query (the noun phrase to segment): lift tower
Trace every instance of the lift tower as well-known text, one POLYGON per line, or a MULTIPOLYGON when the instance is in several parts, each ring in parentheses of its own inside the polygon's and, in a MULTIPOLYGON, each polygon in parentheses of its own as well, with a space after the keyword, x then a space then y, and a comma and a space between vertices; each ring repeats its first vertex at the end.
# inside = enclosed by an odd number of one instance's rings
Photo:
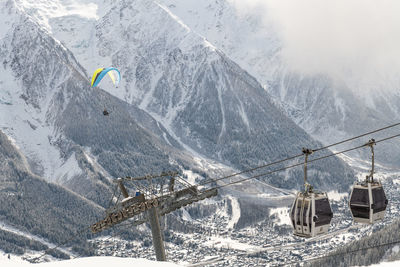
POLYGON ((159 175, 138 177, 131 177, 119 178, 115 180, 124 198, 116 203, 114 206, 107 210, 105 218, 96 223, 91 226, 92 233, 97 233, 129 219, 136 219, 133 223, 134 226, 149 222, 152 231, 153 245, 155 250, 157 261, 166 261, 165 249, 159 221, 159 216, 163 216, 180 208, 191 204, 217 195, 218 191, 214 188, 205 190, 191 184, 179 176, 178 172, 167 172, 159 175), (132 182, 136 192, 134 196, 130 196, 123 182, 132 182), (144 214, 146 211, 148 216, 143 219, 138 218, 140 214, 144 214))

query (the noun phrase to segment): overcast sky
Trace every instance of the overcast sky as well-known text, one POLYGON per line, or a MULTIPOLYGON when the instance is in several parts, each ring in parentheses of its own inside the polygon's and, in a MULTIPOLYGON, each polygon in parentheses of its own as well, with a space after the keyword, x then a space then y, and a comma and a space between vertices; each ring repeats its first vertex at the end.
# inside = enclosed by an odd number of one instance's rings
POLYGON ((303 0, 299 1, 293 0, 228 0, 238 5, 240 12, 259 14, 261 9, 265 15, 264 19, 265 23, 273 23, 284 44, 283 51, 283 57, 291 68, 306 73, 328 73, 333 76, 350 80, 355 83, 366 83, 370 87, 382 87, 377 80, 385 79, 384 83, 397 84, 400 80, 400 0, 303 0))

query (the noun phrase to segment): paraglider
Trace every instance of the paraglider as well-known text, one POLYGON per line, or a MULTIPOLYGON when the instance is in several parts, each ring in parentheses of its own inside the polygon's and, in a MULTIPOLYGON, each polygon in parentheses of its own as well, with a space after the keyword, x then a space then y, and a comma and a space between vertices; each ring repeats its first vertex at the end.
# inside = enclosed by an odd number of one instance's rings
MULTIPOLYGON (((91 85, 91 87, 95 87, 99 85, 103 78, 108 74, 112 81, 115 86, 118 87, 118 85, 121 79, 121 77, 120 73, 118 69, 113 67, 109 67, 107 68, 100 68, 96 69, 92 76, 91 85)), ((109 113, 105 107, 103 113, 104 117, 109 115, 109 113)))
POLYGON ((100 68, 96 70, 95 71, 92 77, 91 86, 92 87, 96 87, 104 77, 107 73, 109 75, 114 85, 115 85, 117 88, 120 81, 121 77, 120 73, 118 69, 113 67, 110 67, 106 68, 100 68))

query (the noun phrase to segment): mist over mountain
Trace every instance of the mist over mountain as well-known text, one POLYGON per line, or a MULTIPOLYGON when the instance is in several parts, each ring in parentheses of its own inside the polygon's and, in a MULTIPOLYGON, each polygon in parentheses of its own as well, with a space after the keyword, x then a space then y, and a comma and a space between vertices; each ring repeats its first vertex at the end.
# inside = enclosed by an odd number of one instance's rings
MULTIPOLYGON (((197 183, 300 154, 303 147, 315 148, 395 122, 399 118, 398 97, 389 90, 360 97, 347 80, 337 79, 327 73, 304 73, 292 67, 286 57, 286 40, 273 22, 276 17, 265 18, 265 6, 254 12, 261 4, 255 0, 248 9, 238 10, 238 1, 148 0, 113 1, 109 0, 7 0, 0 3, 0 21, 4 26, 0 31, 0 155, 2 159, 0 191, 3 208, 0 212, 1 236, 9 251, 25 253, 24 249, 39 251, 61 242, 76 229, 94 222, 113 201, 114 180, 119 177, 158 174, 165 171, 177 171, 190 183, 197 183), (90 88, 91 75, 96 68, 116 66, 123 76, 118 88, 105 78, 97 88, 90 88), (109 116, 102 115, 105 108, 110 112, 109 116), (64 229, 56 228, 66 220, 64 229), (21 210, 27 211, 19 218, 21 210)), ((303 168, 299 166, 220 190, 220 195, 180 210, 162 219, 166 239, 176 260, 181 256, 179 251, 194 251, 203 257, 220 241, 212 241, 211 233, 235 239, 257 249, 263 247, 266 239, 277 241, 289 236, 288 207, 292 200, 292 191, 303 189, 303 168)), ((309 164, 309 181, 316 189, 327 191, 335 197, 334 212, 340 214, 332 226, 340 230, 340 220, 348 220, 341 207, 351 184, 356 180, 355 171, 344 161, 336 156, 309 164)), ((118 241, 85 236, 73 243, 77 248, 57 251, 55 257, 65 258, 69 255, 113 255, 117 249, 136 257, 153 255, 148 226, 144 223, 136 234, 126 230, 118 241)), ((376 148, 378 161, 392 167, 398 164, 400 143, 394 140, 376 148)), ((304 161, 300 158, 247 174, 254 175, 304 161)), ((370 152, 366 149, 348 156, 367 160, 370 152)), ((330 149, 311 155, 311 159, 330 154, 330 149)), ((224 182, 249 177, 245 174, 224 182)), ((368 137, 353 143, 358 145, 367 141, 368 137)), ((224 185, 223 181, 206 186, 224 185)), ((129 192, 139 190, 130 185, 129 192)), ((222 245, 219 252, 226 253, 222 245)), ((298 242, 290 236, 289 241, 298 242)))
MULTIPOLYGON (((376 5, 371 1, 364 2, 330 1, 325 5, 312 0, 293 5, 287 1, 224 1, 174 1, 164 0, 162 3, 194 30, 206 38, 256 78, 271 95, 278 106, 301 127, 319 141, 328 144, 397 122, 399 118, 399 69, 397 50, 392 48, 399 45, 397 35, 399 23, 392 23, 398 19, 395 13, 397 3, 390 1, 376 5)), ((377 161, 388 166, 397 166, 399 157, 399 140, 392 140, 377 146, 378 154, 377 161)), ((396 134, 398 130, 394 128, 384 133, 376 134, 351 145, 359 145, 371 138, 377 139, 396 134)), ((366 160, 369 154, 361 151, 349 155, 366 160)))
MULTIPOLYGON (((118 2, 112 8, 100 1, 97 6, 111 9, 100 18, 73 13, 58 17, 54 14, 46 13, 44 0, 36 8, 28 1, 17 1, 16 6, 31 15, 35 20, 28 23, 39 26, 37 31, 32 31, 26 37, 23 30, 5 36, 12 42, 2 50, 7 57, 4 67, 11 66, 12 75, 23 76, 23 90, 21 94, 13 94, 19 102, 24 95, 26 104, 37 108, 27 116, 37 113, 41 118, 24 119, 21 123, 24 127, 34 119, 43 124, 51 139, 46 148, 53 150, 55 155, 60 148, 62 157, 53 157, 49 160, 39 145, 34 146, 26 136, 17 136, 20 131, 8 129, 9 133, 28 155, 34 169, 40 174, 55 180, 67 180, 68 185, 83 191, 78 182, 82 179, 82 162, 94 159, 102 167, 97 169, 97 176, 107 188, 107 180, 103 176, 118 176, 128 172, 142 174, 152 171, 168 169, 170 159, 161 151, 167 149, 164 145, 187 149, 191 153, 199 154, 238 168, 246 168, 283 158, 289 154, 297 154, 303 146, 320 147, 275 106, 270 97, 255 80, 204 38, 192 31, 164 7, 151 1, 139 2, 118 2), (114 100, 100 90, 93 90, 88 87, 85 76, 97 66, 111 64, 125 71, 119 88, 106 87, 110 93, 143 110, 151 116, 141 116, 137 119, 129 116, 140 112, 128 113, 120 109, 129 109, 129 105, 114 100), (19 55, 39 46, 34 43, 16 50, 27 38, 55 45, 31 58, 24 58, 19 55), (52 176, 66 162, 73 165, 77 173, 59 174, 57 178, 52 176), (113 111, 110 120, 101 116, 99 110, 108 105, 113 111), (161 141, 146 136, 151 130, 161 141), (29 154, 44 156, 36 160, 30 159, 29 154), (44 62, 48 56, 54 61, 50 64, 44 62), (51 35, 60 40, 63 45, 52 39, 51 35), (116 156, 120 164, 112 163, 116 156), (149 158, 138 159, 140 154, 149 158), (75 148, 76 143, 85 149, 75 148), (140 127, 150 127, 144 132, 140 127), (117 150, 116 143, 123 145, 117 150), (273 150, 279 153, 269 153, 273 150)), ((344 175, 327 169, 342 169, 342 163, 328 160, 327 165, 315 166, 327 176, 335 174, 335 184, 340 188, 347 188, 350 180, 343 178, 352 174, 348 169, 344 175)), ((269 178, 273 184, 286 187, 295 185, 285 183, 277 176, 269 178)), ((316 175, 315 184, 326 188, 330 182, 316 175)), ((301 172, 294 172, 297 186, 301 183, 301 172)), ((90 182, 96 188, 102 184, 90 182)))

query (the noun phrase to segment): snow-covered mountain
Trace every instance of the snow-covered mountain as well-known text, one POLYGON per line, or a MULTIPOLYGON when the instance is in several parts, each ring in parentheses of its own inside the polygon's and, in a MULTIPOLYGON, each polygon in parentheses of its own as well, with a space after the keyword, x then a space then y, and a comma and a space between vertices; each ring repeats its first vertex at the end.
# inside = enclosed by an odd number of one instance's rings
POLYGON ((265 22, 269 18, 265 18, 265 10, 259 10, 259 12, 252 13, 240 12, 235 5, 235 1, 231 0, 206 0, 202 1, 188 0, 161 0, 160 2, 172 13, 178 17, 194 31, 202 36, 212 43, 258 80, 263 85, 275 79, 275 75, 283 69, 280 53, 283 45, 275 27, 265 22))
MULTIPOLYGON (((121 1, 117 2, 91 1, 77 3, 73 1, 47 1, 10 0, 1 3, 1 16, 5 26, 1 34, 0 53, 2 57, 1 74, 1 127, 26 157, 31 170, 49 181, 57 183, 106 208, 111 196, 111 179, 118 176, 139 175, 183 168, 199 167, 197 161, 190 161, 191 156, 217 162, 216 166, 227 166, 233 168, 246 168, 299 153, 303 146, 317 147, 321 146, 277 108, 269 95, 256 80, 218 49, 183 23, 165 7, 154 1, 121 1), (99 66, 115 65, 122 70, 123 78, 119 88, 113 88, 105 81, 102 89, 89 88, 89 73, 99 66), (108 118, 101 114, 105 105, 112 112, 108 118)), ((334 188, 345 191, 351 182, 353 173, 341 159, 333 158, 311 168, 311 178, 313 183, 323 189, 334 188)), ((283 188, 300 188, 303 172, 299 169, 266 178, 268 182, 283 188)), ((235 195, 242 198, 238 205, 250 212, 257 205, 256 197, 243 195, 240 190, 264 194, 264 185, 257 183, 253 186, 237 186, 235 195)), ((204 164, 202 172, 223 175, 222 171, 209 169, 210 164, 204 164)), ((249 221, 239 215, 232 224, 248 225, 249 221)), ((259 208, 254 218, 261 220, 265 213, 259 208)))
MULTIPOLYGON (((177 18, 166 6, 153 1, 121 1, 114 3, 106 1, 89 1, 80 3, 87 6, 89 14, 74 12, 68 1, 58 1, 57 8, 50 9, 44 0, 34 5, 29 1, 21 0, 16 3, 48 32, 68 48, 88 73, 100 66, 115 65, 123 71, 123 78, 119 88, 114 88, 105 83, 104 88, 112 94, 145 111, 153 117, 163 130, 156 133, 161 139, 175 147, 183 147, 192 154, 210 158, 238 168, 245 168, 285 157, 290 154, 297 154, 303 146, 316 147, 320 146, 281 112, 274 104, 269 95, 256 80, 212 44, 177 18), (59 16, 60 5, 71 11, 59 16)), ((330 176, 328 169, 342 169, 337 161, 318 167, 324 173, 323 177, 330 176)), ((271 182, 284 187, 289 185, 276 176, 271 182)), ((318 177, 315 184, 325 184, 326 179, 318 177)), ((340 174, 337 179, 345 178, 348 174, 340 174)), ((300 184, 301 180, 300 175, 296 175, 300 184)))
POLYGON ((2 17, 6 26, 2 35, 0 52, 2 56, 1 79, 1 124, 3 131, 12 138, 27 158, 33 172, 49 180, 63 185, 99 203, 107 203, 99 193, 110 194, 108 176, 126 175, 127 172, 144 174, 149 172, 148 167, 152 166, 156 172, 165 169, 172 169, 166 148, 150 133, 138 125, 133 116, 142 117, 150 125, 155 125, 148 116, 141 114, 140 110, 128 106, 103 91, 95 91, 89 88, 85 71, 70 52, 24 12, 15 1, 2 2, 2 17), (119 120, 106 120, 102 114, 104 102, 108 104, 119 120), (112 163, 114 156, 120 157, 119 164, 112 163))
MULTIPOLYGON (((306 74, 295 71, 285 60, 282 50, 285 44, 279 31, 282 30, 273 23, 273 9, 269 10, 267 5, 255 5, 243 11, 244 4, 236 5, 238 1, 226 0, 207 0, 203 1, 187 0, 161 0, 160 2, 192 29, 203 36, 257 79, 273 97, 275 101, 290 118, 315 138, 325 144, 331 143, 394 123, 399 121, 400 116, 398 104, 400 100, 398 90, 400 86, 397 79, 392 77, 378 76, 377 80, 368 83, 363 79, 350 73, 344 80, 327 74, 306 74)), ((392 140, 379 145, 377 149, 377 161, 390 165, 398 165, 400 154, 400 144, 398 140, 392 140)), ((374 134, 375 138, 397 134, 398 128, 382 134, 374 134)), ((369 152, 359 151, 351 156, 366 158, 369 152)), ((367 141, 367 137, 354 145, 367 141)))
MULTIPOLYGON (((48 182, 30 171, 30 167, 26 159, 6 135, 0 131, 0 158, 1 162, 0 175, 0 250, 15 254, 22 254, 26 251, 34 251, 38 253, 46 249, 55 247, 57 243, 62 242, 76 233, 76 229, 86 227, 89 221, 94 222, 102 216, 103 208, 98 205, 63 187, 48 182)), ((66 258, 74 256, 76 252, 87 255, 93 255, 93 250, 88 245, 86 238, 78 237, 73 241, 76 248, 75 252, 69 249, 60 248, 50 252, 53 257, 66 258)))
MULTIPOLYGON (((306 104, 301 109, 293 103, 301 105, 307 96, 282 103, 278 97, 279 82, 284 81, 279 56, 280 44, 272 29, 256 27, 261 24, 258 17, 239 17, 228 1, 163 1, 141 0, 120 1, 102 0, 7 0, 0 3, 1 22, 5 25, 0 32, 0 121, 2 130, 27 159, 27 169, 49 181, 57 183, 84 197, 84 201, 106 207, 111 197, 111 179, 119 176, 158 173, 165 170, 178 170, 189 176, 192 182, 199 181, 209 174, 223 176, 225 171, 248 168, 300 153, 302 146, 315 148, 323 146, 303 130, 293 120, 314 134, 301 120, 307 117, 301 112, 311 112, 306 104), (89 88, 90 75, 96 68, 111 65, 118 67, 123 75, 119 88, 115 88, 105 79, 97 89, 89 88), (102 114, 104 106, 111 111, 107 118, 102 114), (239 30, 248 33, 247 39, 238 35, 239 30), (267 37, 259 34, 265 30, 267 37)), ((182 211, 182 218, 166 219, 175 231, 200 228, 199 232, 208 231, 192 222, 203 217, 210 231, 219 231, 215 224, 227 231, 261 222, 256 229, 276 235, 269 217, 270 208, 276 209, 271 216, 278 213, 287 215, 285 208, 291 200, 286 191, 258 181, 251 184, 238 185, 229 191, 230 196, 194 206, 190 213, 186 210, 182 211), (267 187, 275 195, 262 195, 267 187)), ((332 158, 310 165, 310 181, 321 189, 346 191, 354 179, 352 170, 339 158, 332 158)), ((264 180, 280 188, 299 189, 303 181, 301 167, 269 177, 264 180)), ((169 232, 171 244, 182 242, 183 238, 175 232, 169 232)), ((336 112, 331 119, 336 132, 336 112)), ((258 246, 262 246, 264 236, 258 236, 258 246)), ((320 128, 330 121, 322 117, 320 128)), ((318 104, 326 103, 325 98, 316 98, 318 104)), ((309 82, 321 81, 322 87, 328 82, 322 79, 309 82)), ((336 110, 341 114, 341 101, 336 110)), ((149 236, 141 236, 146 242, 149 236)), ((283 233, 290 233, 285 227, 283 233)), ((254 229, 244 229, 251 233, 254 229)))

